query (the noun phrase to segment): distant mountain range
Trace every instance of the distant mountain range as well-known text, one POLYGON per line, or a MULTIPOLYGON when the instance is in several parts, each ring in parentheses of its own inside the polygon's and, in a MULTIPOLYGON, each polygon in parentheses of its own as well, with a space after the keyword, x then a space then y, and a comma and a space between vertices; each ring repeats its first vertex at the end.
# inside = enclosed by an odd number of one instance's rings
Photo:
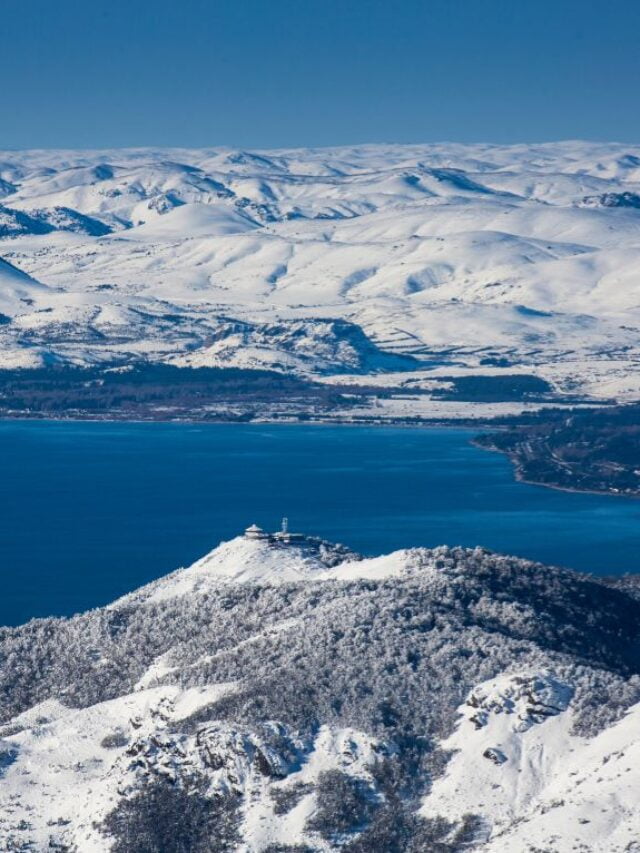
POLYGON ((259 152, 207 149, 0 152, 0 257, 25 275, 0 269, 0 368, 161 362, 184 366, 260 368, 342 382, 346 374, 371 376, 382 387, 431 376, 526 372, 549 382, 558 395, 624 401, 640 399, 640 148, 626 145, 569 142, 539 145, 387 145, 259 152))
POLYGON ((256 529, 218 547, 204 558, 109 605, 69 619, 43 619, 0 631, 0 845, 7 850, 112 852, 244 851, 248 853, 418 853, 459 851, 629 853, 640 836, 640 660, 640 585, 635 575, 611 583, 476 548, 413 549, 365 560, 346 548, 308 537, 268 537, 256 529))

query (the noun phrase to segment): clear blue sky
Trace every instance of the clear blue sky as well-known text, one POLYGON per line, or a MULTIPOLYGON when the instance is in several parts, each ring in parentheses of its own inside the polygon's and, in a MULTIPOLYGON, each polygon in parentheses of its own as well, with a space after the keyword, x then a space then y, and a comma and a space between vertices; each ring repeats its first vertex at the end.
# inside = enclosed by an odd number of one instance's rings
POLYGON ((0 148, 156 145, 269 147, 387 141, 407 142, 445 140, 513 142, 576 138, 640 142, 640 0, 342 0, 2 0, 0 11, 0 148))

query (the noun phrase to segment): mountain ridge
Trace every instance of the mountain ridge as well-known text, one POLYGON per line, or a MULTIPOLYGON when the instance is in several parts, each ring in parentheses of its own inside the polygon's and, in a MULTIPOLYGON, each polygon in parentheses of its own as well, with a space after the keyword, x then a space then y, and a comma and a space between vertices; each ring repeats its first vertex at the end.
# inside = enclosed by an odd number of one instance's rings
POLYGON ((585 851, 624 851, 637 835, 637 722, 640 705, 640 601, 620 585, 476 548, 410 549, 370 559, 312 537, 268 534, 251 528, 246 535, 222 544, 199 561, 99 609, 72 618, 35 620, 20 628, 0 630, 0 838, 15 849, 53 848, 86 851, 174 849, 260 851, 375 851, 549 850, 563 853, 579 842, 585 851), (483 779, 485 787, 467 785, 468 776, 483 779))

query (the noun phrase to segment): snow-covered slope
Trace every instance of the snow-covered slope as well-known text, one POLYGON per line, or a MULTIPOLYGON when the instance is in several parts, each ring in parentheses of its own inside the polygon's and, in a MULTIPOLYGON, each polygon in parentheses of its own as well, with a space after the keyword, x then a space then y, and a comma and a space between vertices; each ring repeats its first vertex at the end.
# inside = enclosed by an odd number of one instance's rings
POLYGON ((110 851, 152 850, 271 851, 371 853, 480 850, 618 853, 631 850, 640 833, 640 688, 638 652, 640 606, 631 577, 618 589, 569 572, 476 549, 409 549, 369 560, 314 537, 273 535, 259 539, 242 536, 220 545, 202 559, 103 608, 66 620, 39 620, 0 633, 0 849, 110 851))
POLYGON ((345 560, 349 565, 349 577, 353 577, 352 562, 357 571, 366 571, 365 566, 369 561, 361 561, 359 556, 343 546, 332 544, 316 538, 307 538, 291 543, 280 540, 253 540, 241 536, 221 544, 188 568, 179 570, 128 596, 125 600, 159 601, 193 592, 202 593, 208 588, 223 583, 242 583, 279 584, 332 577, 330 567, 339 564, 340 570, 344 569, 345 560))
POLYGON ((4 316, 3 325, 8 324, 11 318, 17 314, 27 311, 28 307, 39 301, 44 302, 48 295, 48 289, 19 268, 0 258, 0 310, 4 316))
MULTIPOLYGON (((79 363, 147 359, 189 366, 251 366, 302 373, 329 372, 319 341, 327 321, 345 320, 359 327, 367 346, 416 357, 428 369, 434 361, 476 373, 492 362, 510 370, 520 366, 551 380, 559 390, 628 399, 640 397, 639 371, 640 287, 640 148, 613 144, 569 142, 543 145, 377 145, 346 148, 247 152, 213 149, 1 152, 0 254, 37 279, 62 290, 52 304, 59 312, 56 328, 74 328, 74 336, 52 341, 49 329, 25 338, 18 329, 0 329, 2 352, 37 346, 59 359, 79 363), (295 332, 307 351, 303 360, 281 351, 277 340, 254 341, 241 334, 217 344, 216 329, 223 319, 268 329, 288 321, 307 324, 295 332), (120 324, 104 325, 99 340, 94 333, 97 313, 143 311, 149 322, 132 324, 123 338, 120 324), (180 318, 168 326, 160 315, 180 318), (77 305, 88 308, 85 316, 77 316, 77 305)), ((397 369, 376 358, 363 369, 369 373, 397 369)), ((338 374, 350 370, 348 359, 338 362, 338 374)), ((28 316, 32 329, 40 319, 28 316)))
POLYGON ((443 748, 455 751, 443 776, 436 781, 421 810, 425 816, 443 814, 459 819, 466 813, 483 814, 482 849, 504 853, 516 850, 542 849, 556 851, 582 850, 631 851, 640 831, 637 818, 640 801, 640 703, 631 707, 622 719, 594 737, 579 737, 572 729, 572 687, 547 673, 505 675, 475 687, 460 710, 461 719, 454 734, 442 743, 443 748))

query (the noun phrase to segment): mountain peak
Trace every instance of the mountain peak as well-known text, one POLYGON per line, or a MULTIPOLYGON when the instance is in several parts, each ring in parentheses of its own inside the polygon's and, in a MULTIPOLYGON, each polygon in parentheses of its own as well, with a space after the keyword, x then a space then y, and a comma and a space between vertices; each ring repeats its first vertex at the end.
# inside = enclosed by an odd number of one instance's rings
POLYGON ((252 524, 244 534, 221 543, 190 566, 176 571, 125 597, 127 601, 134 600, 159 601, 193 592, 205 591, 209 587, 227 583, 240 584, 263 584, 272 585, 313 580, 325 580, 339 575, 333 573, 336 567, 361 561, 361 556, 343 545, 332 543, 318 537, 301 534, 266 533, 252 524))
POLYGON ((530 837, 549 850, 570 850, 574 837, 585 842, 584 850, 626 851, 638 836, 637 808, 640 694, 637 654, 639 602, 619 589, 579 574, 476 548, 412 548, 365 560, 346 548, 306 534, 268 533, 252 524, 244 534, 222 543, 191 566, 168 575, 112 605, 68 619, 36 620, 0 635, 0 831, 12 832, 25 849, 131 850, 131 839, 153 839, 155 849, 169 850, 178 825, 187 849, 199 849, 201 827, 225 834, 226 850, 269 851, 298 848, 316 853, 440 849, 457 853, 475 843, 494 853, 525 849, 530 837))

